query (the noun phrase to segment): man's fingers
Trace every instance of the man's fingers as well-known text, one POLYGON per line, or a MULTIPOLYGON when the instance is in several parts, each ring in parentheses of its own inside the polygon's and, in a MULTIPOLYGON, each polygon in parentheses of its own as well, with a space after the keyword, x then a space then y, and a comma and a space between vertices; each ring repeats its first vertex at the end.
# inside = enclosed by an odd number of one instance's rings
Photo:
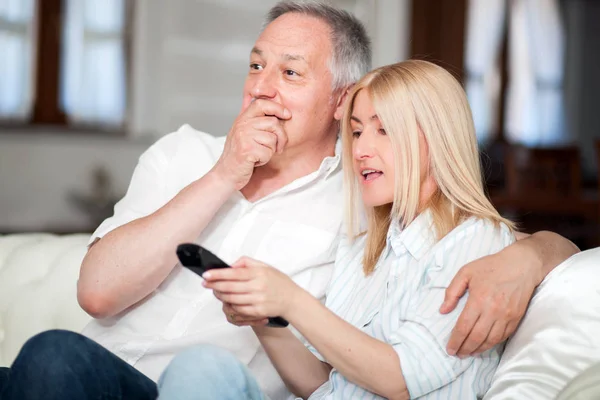
POLYGON ((291 118, 291 112, 282 105, 273 101, 269 100, 261 99, 257 99, 249 106, 246 112, 248 116, 253 117, 268 116, 272 116, 282 120, 287 120, 291 118))
POLYGON ((273 153, 277 151, 277 143, 278 139, 276 134, 275 134, 270 131, 265 131, 254 128, 260 131, 254 133, 252 139, 257 143, 273 151, 273 153))
POLYGON ((452 355, 456 355, 458 351, 477 322, 480 316, 480 312, 468 306, 470 305, 468 301, 467 304, 460 316, 451 334, 447 347, 448 354, 452 355))
POLYGON ((283 128, 281 121, 274 117, 262 117, 252 120, 252 126, 255 130, 271 133, 274 137, 274 144, 271 148, 278 153, 281 153, 287 144, 288 140, 287 134, 283 128))
POLYGON ((467 276, 463 273, 461 268, 453 279, 448 287, 446 288, 444 301, 440 308, 440 312, 444 314, 451 312, 457 306, 458 302, 462 296, 466 293, 468 286, 469 281, 467 276))
POLYGON ((502 339, 503 341, 508 339, 509 337, 513 335, 517 328, 520 322, 520 320, 512 321, 513 320, 509 321, 504 332, 503 338, 502 339))
POLYGON ((275 148, 272 148, 261 144, 261 143, 255 142, 260 145, 255 147, 247 156, 247 161, 253 163, 255 167, 259 167, 264 165, 269 162, 275 152, 275 148))
POLYGON ((496 321, 492 327, 489 334, 484 343, 481 345, 471 353, 472 355, 481 353, 486 351, 490 349, 500 343, 504 341, 506 337, 505 334, 508 326, 506 324, 496 321))
MULTIPOLYGON (((466 357, 472 355, 479 347, 483 345, 488 338, 493 328, 496 324, 494 320, 482 316, 478 320, 465 340, 460 348, 458 349, 457 354, 460 357, 466 357)), ((502 327, 501 329, 500 335, 504 332, 502 327)))

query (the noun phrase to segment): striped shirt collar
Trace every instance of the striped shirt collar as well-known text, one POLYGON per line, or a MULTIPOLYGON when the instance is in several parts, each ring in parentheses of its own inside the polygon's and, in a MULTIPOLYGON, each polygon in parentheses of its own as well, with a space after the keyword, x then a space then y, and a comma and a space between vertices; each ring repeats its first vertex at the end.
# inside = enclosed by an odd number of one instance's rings
POLYGON ((418 260, 427 253, 436 242, 435 233, 433 226, 433 219, 430 210, 426 210, 417 216, 409 226, 403 229, 402 228, 399 220, 392 221, 387 235, 387 248, 393 250, 396 256, 400 256, 408 251, 414 258, 418 260))

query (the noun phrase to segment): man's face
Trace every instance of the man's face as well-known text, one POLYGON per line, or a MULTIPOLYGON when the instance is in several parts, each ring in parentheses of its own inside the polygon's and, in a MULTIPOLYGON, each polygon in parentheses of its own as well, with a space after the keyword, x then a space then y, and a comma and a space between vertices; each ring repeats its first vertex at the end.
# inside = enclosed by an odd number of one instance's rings
POLYGON ((331 91, 332 77, 328 64, 332 52, 329 27, 319 19, 295 13, 289 13, 281 16, 267 26, 257 40, 250 56, 249 72, 244 87, 242 112, 246 109, 254 99, 267 99, 281 104, 291 112, 291 119, 282 123, 289 140, 287 149, 305 145, 318 144, 335 130, 334 114, 336 107, 331 91))

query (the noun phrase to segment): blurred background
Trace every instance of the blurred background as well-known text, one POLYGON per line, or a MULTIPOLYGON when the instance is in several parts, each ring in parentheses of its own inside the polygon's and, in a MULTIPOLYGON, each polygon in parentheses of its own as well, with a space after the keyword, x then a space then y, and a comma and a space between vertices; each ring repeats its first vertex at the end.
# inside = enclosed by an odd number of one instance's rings
MULTIPOLYGON (((241 94, 249 53, 266 13, 276 0, 0 0, 0 234, 23 232, 92 232, 125 192, 139 154, 160 137, 186 123, 217 136, 226 134, 241 105, 241 94)), ((354 13, 364 22, 374 42, 374 67, 413 57, 439 62, 464 83, 472 107, 490 197, 503 214, 516 220, 526 233, 548 228, 569 238, 583 249, 600 246, 600 106, 600 0, 330 0, 334 4, 354 13)))

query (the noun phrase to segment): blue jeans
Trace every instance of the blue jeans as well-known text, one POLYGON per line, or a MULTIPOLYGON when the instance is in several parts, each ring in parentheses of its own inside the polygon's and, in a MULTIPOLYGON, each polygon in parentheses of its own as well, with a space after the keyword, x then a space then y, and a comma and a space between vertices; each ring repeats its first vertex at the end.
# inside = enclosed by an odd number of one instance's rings
POLYGON ((159 399, 168 400, 262 400, 266 398, 249 370, 231 353, 216 346, 208 345, 200 345, 184 351, 175 357, 163 373, 158 383, 159 399))
POLYGON ((133 400, 154 400, 157 396, 157 388, 154 382, 103 347, 91 340, 77 333, 59 330, 54 330, 41 333, 30 339, 23 347, 9 370, 0 370, 0 400, 118 400, 122 399, 133 400))
POLYGON ((4 367, 0 367, 0 395, 1 395, 3 388, 8 381, 10 370, 9 368, 4 367))

